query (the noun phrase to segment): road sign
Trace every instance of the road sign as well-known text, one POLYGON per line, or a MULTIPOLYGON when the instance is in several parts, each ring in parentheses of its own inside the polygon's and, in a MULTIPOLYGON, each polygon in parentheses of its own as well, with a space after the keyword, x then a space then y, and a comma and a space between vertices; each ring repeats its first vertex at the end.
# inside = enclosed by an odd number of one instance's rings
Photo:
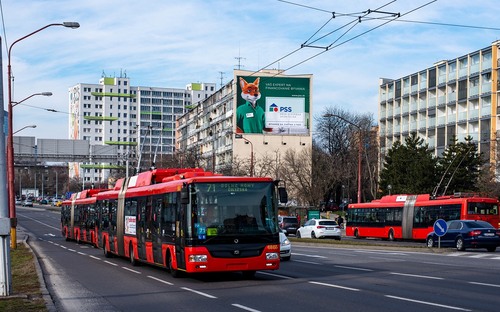
POLYGON ((435 234, 439 237, 443 236, 447 232, 448 228, 448 226, 445 220, 441 219, 437 219, 439 220, 436 220, 433 226, 433 227, 435 234))

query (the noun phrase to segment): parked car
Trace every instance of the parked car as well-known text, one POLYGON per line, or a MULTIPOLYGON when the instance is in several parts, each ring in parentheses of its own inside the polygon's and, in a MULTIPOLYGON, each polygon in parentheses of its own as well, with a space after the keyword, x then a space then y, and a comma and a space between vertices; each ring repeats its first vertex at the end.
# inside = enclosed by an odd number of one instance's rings
POLYGON ((296 236, 299 238, 324 238, 329 237, 334 238, 341 241, 341 230, 337 222, 333 220, 325 219, 310 219, 301 227, 297 231, 296 236))
POLYGON ((27 207, 33 207, 33 202, 30 200, 25 200, 22 204, 22 206, 27 207))
POLYGON ((295 235, 297 230, 299 226, 299 223, 297 217, 289 216, 279 216, 278 219, 280 229, 284 231, 284 232, 287 237, 290 233, 291 234, 295 235))
MULTIPOLYGON (((447 231, 440 239, 440 246, 445 247, 456 247, 457 250, 462 251, 468 248, 485 248, 490 252, 494 252, 499 245, 500 247, 500 231, 487 222, 479 220, 452 220, 447 222, 447 231)), ((426 243, 428 248, 438 246, 438 237, 433 231, 427 235, 426 243)))
POLYGON ((283 231, 280 231, 279 235, 280 237, 280 256, 281 260, 286 261, 290 260, 291 256, 291 243, 283 231))
POLYGON ((40 204, 45 205, 49 204, 47 203, 49 202, 45 199, 42 199, 40 202, 40 204))
POLYGON ((23 201, 22 200, 16 199, 15 201, 15 205, 22 205, 23 201))

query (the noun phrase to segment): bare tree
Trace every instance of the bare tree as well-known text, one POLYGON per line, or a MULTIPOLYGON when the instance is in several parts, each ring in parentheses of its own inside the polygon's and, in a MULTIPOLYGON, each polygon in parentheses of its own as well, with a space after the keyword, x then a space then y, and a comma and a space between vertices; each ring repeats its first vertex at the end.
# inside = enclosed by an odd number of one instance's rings
POLYGON ((330 157, 330 173, 328 179, 331 187, 325 195, 325 201, 332 199, 337 202, 343 199, 342 197, 355 198, 357 191, 359 162, 360 150, 362 153, 361 163, 362 175, 362 198, 367 199, 375 198, 377 186, 378 150, 378 146, 376 138, 376 132, 372 130, 374 123, 373 116, 369 114, 360 115, 351 113, 343 109, 334 107, 332 108, 327 108, 317 121, 317 131, 314 138, 316 146, 330 157), (348 192, 342 196, 344 189, 348 192))

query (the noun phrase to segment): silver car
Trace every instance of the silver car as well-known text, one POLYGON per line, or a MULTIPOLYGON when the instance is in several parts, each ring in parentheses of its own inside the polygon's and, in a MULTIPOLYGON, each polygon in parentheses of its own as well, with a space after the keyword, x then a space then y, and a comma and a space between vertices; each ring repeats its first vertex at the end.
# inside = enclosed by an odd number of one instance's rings
POLYGON ((290 260, 291 256, 291 244, 287 237, 283 231, 280 231, 279 235, 280 237, 280 256, 281 260, 286 261, 290 260))
POLYGON ((337 222, 333 220, 325 219, 312 219, 307 221, 304 225, 297 230, 296 236, 299 238, 323 238, 330 237, 341 241, 341 230, 337 222))

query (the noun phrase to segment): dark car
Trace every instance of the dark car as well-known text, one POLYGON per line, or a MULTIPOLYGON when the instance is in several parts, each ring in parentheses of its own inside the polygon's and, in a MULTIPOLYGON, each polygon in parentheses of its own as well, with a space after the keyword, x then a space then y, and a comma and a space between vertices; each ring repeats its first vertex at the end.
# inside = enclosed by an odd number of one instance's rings
POLYGON ((291 234, 295 235, 297 230, 299 226, 299 223, 297 217, 289 216, 279 216, 278 219, 279 223, 279 227, 284 231, 285 235, 287 235, 291 234))
MULTIPOLYGON (((453 220, 447 222, 448 228, 447 232, 440 238, 440 246, 447 247, 456 247, 457 250, 462 251, 468 248, 485 248, 490 252, 494 252, 499 245, 500 247, 500 231, 487 222, 479 220, 453 220)), ((438 236, 433 232, 428 234, 426 241, 427 247, 431 247, 438 246, 438 236)))

